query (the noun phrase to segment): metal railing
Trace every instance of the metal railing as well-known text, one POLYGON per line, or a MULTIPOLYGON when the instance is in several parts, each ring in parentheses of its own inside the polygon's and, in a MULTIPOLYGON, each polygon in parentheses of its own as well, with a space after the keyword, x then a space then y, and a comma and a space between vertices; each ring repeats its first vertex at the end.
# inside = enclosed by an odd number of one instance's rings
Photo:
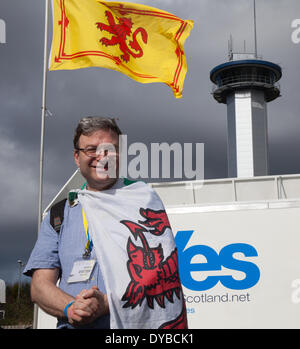
POLYGON ((216 85, 213 86, 213 91, 224 86, 231 85, 239 84, 256 83, 271 85, 280 89, 280 86, 278 82, 276 82, 274 78, 270 76, 254 74, 239 74, 241 75, 228 76, 230 77, 216 79, 216 85))
POLYGON ((297 201, 296 205, 300 206, 300 174, 293 174, 291 175, 259 176, 246 178, 233 178, 207 179, 203 181, 183 181, 164 183, 151 183, 152 188, 157 191, 166 206, 183 205, 195 205, 206 206, 235 203, 244 203, 271 202, 275 204, 283 201, 289 206, 293 205, 293 201, 297 201))

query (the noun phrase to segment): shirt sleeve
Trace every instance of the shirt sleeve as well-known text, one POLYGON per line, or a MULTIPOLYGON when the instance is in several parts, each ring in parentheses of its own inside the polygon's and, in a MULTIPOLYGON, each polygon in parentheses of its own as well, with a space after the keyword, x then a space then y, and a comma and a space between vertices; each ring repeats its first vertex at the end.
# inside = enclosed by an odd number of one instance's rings
POLYGON ((35 269, 49 269, 60 268, 60 262, 58 254, 58 248, 59 234, 54 230, 50 224, 50 214, 49 212, 42 222, 40 231, 36 242, 26 266, 23 272, 24 275, 31 277, 35 269))

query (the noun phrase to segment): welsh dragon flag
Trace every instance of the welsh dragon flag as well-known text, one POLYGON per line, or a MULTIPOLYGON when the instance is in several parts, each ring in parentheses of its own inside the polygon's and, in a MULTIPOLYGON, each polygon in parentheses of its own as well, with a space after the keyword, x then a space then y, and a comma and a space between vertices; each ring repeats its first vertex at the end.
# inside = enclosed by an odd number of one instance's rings
POLYGON ((101 192, 96 192, 85 190, 78 191, 78 198, 81 203, 86 215, 93 244, 103 275, 109 301, 111 329, 136 329, 140 328, 151 329, 187 329, 187 318, 182 289, 179 276, 177 252, 169 221, 161 200, 152 188, 143 182, 137 182, 117 189, 112 189, 101 192))

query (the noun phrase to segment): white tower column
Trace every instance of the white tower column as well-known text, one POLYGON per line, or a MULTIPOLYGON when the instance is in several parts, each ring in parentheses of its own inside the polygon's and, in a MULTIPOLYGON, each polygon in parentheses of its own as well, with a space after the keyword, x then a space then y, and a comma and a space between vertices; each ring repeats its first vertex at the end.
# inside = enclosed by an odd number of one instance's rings
POLYGON ((242 177, 265 176, 269 175, 268 154, 267 111, 267 104, 280 96, 280 87, 278 83, 282 75, 281 67, 271 62, 251 58, 251 54, 232 54, 231 61, 216 66, 210 73, 210 79, 216 85, 213 89, 213 97, 220 103, 227 104, 228 150, 228 176, 233 178, 236 177, 242 177))
POLYGON ((227 108, 228 148, 228 173, 229 177, 248 177, 268 175, 268 153, 267 118, 267 107, 263 90, 253 89, 245 90, 235 91, 227 96, 227 108))

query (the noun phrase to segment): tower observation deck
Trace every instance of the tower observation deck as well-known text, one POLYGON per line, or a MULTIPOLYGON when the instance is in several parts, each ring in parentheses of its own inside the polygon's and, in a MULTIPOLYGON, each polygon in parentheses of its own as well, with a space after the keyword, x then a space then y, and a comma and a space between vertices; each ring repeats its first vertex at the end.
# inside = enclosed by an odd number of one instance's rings
POLYGON ((220 103, 227 104, 227 119, 228 177, 244 177, 263 176, 269 174, 268 155, 267 114, 267 103, 272 101, 280 96, 280 87, 278 82, 283 74, 280 66, 271 62, 257 58, 257 54, 239 53, 232 53, 232 50, 229 54, 229 61, 219 65, 212 69, 210 73, 210 79, 215 85, 212 92, 214 99, 220 103))
MULTIPOLYGON (((216 85, 213 89, 213 96, 218 102, 227 104, 227 99, 228 95, 237 90, 240 91, 244 89, 254 89, 263 91, 266 102, 270 102, 280 96, 280 86, 278 82, 282 75, 281 67, 271 62, 257 59, 249 59, 249 54, 246 55, 248 59, 234 60, 228 62, 217 66, 210 72, 210 80, 216 85)), ((235 56, 242 57, 242 53, 235 56)))

